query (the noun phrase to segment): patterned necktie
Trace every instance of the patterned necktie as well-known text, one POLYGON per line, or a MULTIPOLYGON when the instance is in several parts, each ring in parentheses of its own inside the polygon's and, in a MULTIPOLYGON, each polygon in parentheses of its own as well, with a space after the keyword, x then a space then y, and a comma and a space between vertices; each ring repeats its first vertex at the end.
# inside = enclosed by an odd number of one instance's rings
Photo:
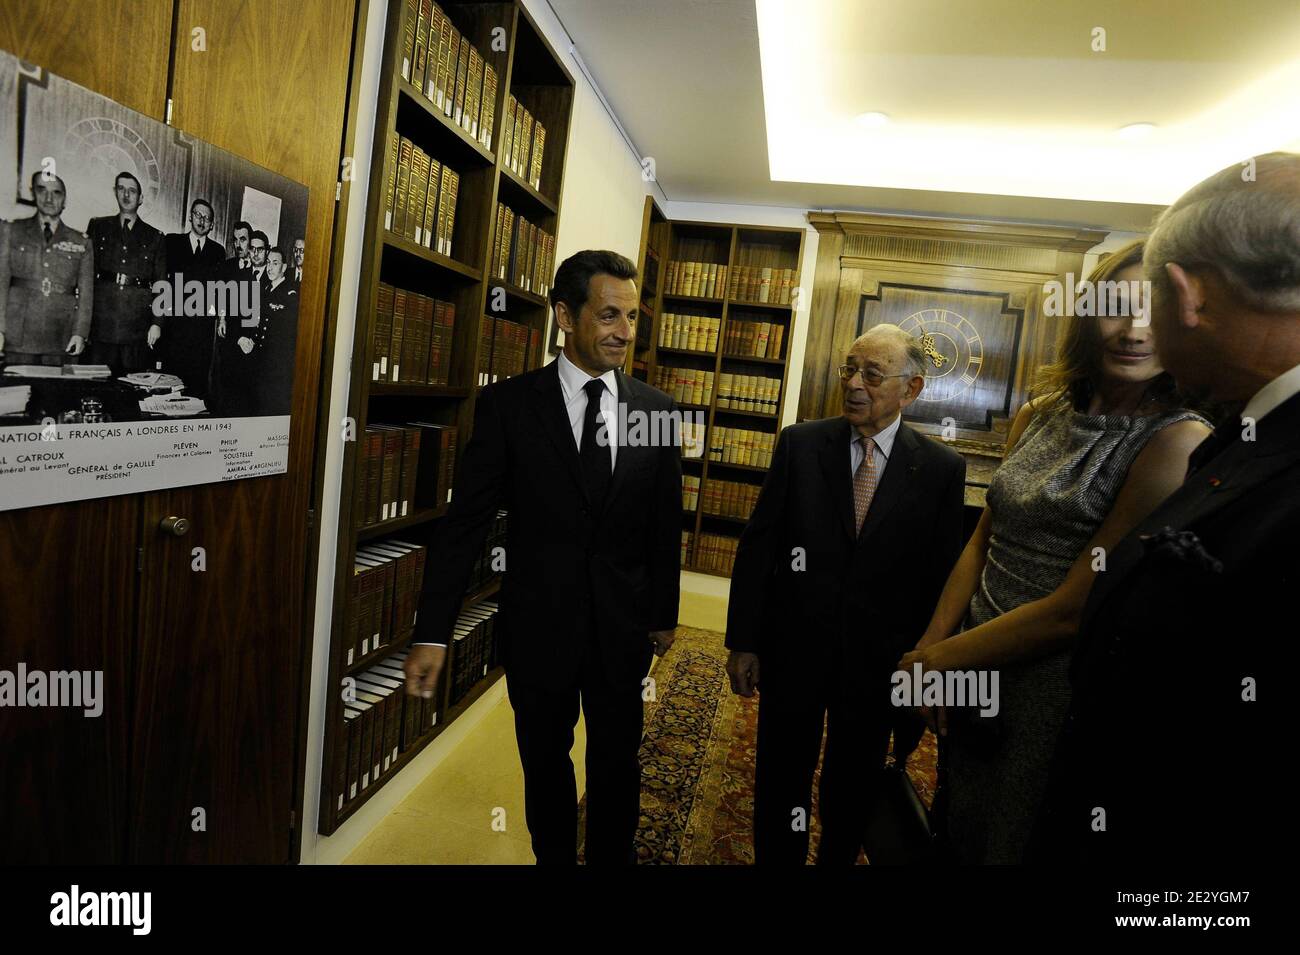
POLYGON ((580 459, 582 470, 590 501, 595 509, 603 504, 611 480, 611 456, 608 444, 602 445, 597 441, 597 433, 600 426, 600 400, 606 386, 600 378, 589 380, 583 387, 587 397, 580 446, 580 459))
POLYGON ((863 457, 854 474, 853 483, 853 496, 856 528, 860 533, 875 492, 877 478, 874 451, 874 438, 862 436, 857 439, 863 450, 863 457))

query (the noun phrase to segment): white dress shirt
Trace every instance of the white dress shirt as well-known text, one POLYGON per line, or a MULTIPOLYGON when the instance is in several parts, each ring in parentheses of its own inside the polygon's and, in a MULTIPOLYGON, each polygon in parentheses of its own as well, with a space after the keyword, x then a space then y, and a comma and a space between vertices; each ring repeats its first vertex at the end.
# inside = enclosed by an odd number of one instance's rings
POLYGON ((1300 365, 1297 365, 1271 381, 1252 397, 1241 413, 1242 419, 1251 418, 1257 422, 1270 412, 1300 392, 1300 365))
MULTIPOLYGON (((561 352, 557 359, 558 371, 562 392, 575 443, 580 452, 584 416, 587 409, 588 399, 584 387, 593 377, 578 367, 561 352)), ((600 376, 606 387, 601 397, 601 415, 605 423, 611 458, 611 474, 616 463, 618 442, 617 391, 617 377, 613 369, 600 376)))
MULTIPOLYGON (((872 437, 874 442, 873 449, 873 459, 878 487, 888 461, 896 435, 901 424, 901 412, 891 424, 872 437)), ((856 427, 851 429, 851 477, 855 474, 863 459, 863 449, 859 441, 862 436, 856 427)))

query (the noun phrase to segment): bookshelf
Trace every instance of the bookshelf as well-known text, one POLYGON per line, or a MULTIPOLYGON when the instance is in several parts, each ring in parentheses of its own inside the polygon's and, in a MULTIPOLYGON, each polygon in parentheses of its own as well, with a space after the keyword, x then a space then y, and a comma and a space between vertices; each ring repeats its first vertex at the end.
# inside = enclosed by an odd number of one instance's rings
MULTIPOLYGON (((451 488, 472 425, 474 400, 485 383, 541 365, 548 309, 544 286, 555 265, 545 257, 547 235, 552 253, 560 216, 574 80, 520 1, 488 2, 390 0, 376 115, 347 415, 356 439, 345 442, 331 642, 328 701, 319 832, 330 835, 493 684, 503 672, 494 664, 453 704, 449 704, 459 645, 453 642, 432 707, 437 721, 421 729, 405 717, 421 704, 401 694, 399 719, 395 759, 387 743, 371 746, 389 756, 378 777, 352 794, 344 780, 349 760, 344 683, 402 651, 413 629, 395 620, 387 642, 347 660, 358 629, 353 569, 359 553, 401 542, 426 549, 448 508, 447 499, 414 498, 406 509, 371 523, 365 445, 368 426, 419 421, 457 429, 449 472, 451 488), (396 350, 395 320, 386 310, 384 286, 452 307, 455 321, 438 332, 436 321, 423 312, 408 351, 396 350), (410 188, 416 149, 440 168, 455 171, 455 198, 439 190, 436 203, 426 201, 423 218, 412 212, 433 187, 410 188), (461 76, 437 56, 454 46, 466 66, 461 76), (524 122, 520 106, 527 110, 530 137, 515 135, 524 122), (464 90, 445 106, 443 89, 464 90), (444 230, 442 213, 451 208, 455 219, 444 230), (513 212, 509 234, 500 207, 513 212), (420 23, 443 24, 446 29, 424 30, 420 23)), ((499 574, 472 587, 461 608, 468 613, 496 596, 499 574)), ((424 581, 439 570, 425 565, 424 581)), ((429 481, 421 466, 416 480, 429 481)))
POLYGON ((681 409, 698 413, 704 422, 704 453, 698 458, 683 457, 684 481, 698 480, 697 507, 684 506, 683 569, 728 577, 728 548, 731 555, 764 478, 780 424, 789 375, 789 358, 804 242, 804 230, 739 224, 673 221, 666 218, 652 197, 646 197, 638 263, 643 280, 636 344, 626 369, 629 374, 672 393, 676 379, 711 374, 712 387, 677 395, 681 409), (726 281, 708 280, 709 269, 726 268, 726 281), (683 278, 681 263, 699 263, 683 278), (701 342, 700 327, 712 326, 701 342))

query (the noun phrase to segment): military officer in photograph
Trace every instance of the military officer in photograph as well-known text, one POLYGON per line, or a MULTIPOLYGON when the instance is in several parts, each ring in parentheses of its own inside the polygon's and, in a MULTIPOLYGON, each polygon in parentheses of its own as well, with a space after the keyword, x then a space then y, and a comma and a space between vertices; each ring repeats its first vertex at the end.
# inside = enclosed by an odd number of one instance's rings
POLYGON ((114 191, 119 210, 117 215, 92 218, 87 230, 95 249, 95 290, 91 340, 91 361, 109 365, 118 375, 153 369, 155 364, 152 350, 162 331, 152 312, 153 284, 167 275, 163 234, 138 216, 143 192, 139 181, 133 174, 123 171, 115 178, 114 191))
POLYGON ((33 216, 10 223, 0 223, 0 349, 9 365, 34 364, 55 366, 74 361, 84 351, 92 323, 94 260, 93 247, 87 235, 65 225, 61 219, 66 201, 66 187, 60 178, 41 169, 30 178, 37 211, 33 216))
POLYGON ((249 337, 253 345, 252 382, 255 413, 266 415, 286 414, 290 412, 299 302, 298 286, 288 277, 288 264, 282 248, 273 247, 267 252, 266 281, 261 298, 261 311, 257 325, 249 337))

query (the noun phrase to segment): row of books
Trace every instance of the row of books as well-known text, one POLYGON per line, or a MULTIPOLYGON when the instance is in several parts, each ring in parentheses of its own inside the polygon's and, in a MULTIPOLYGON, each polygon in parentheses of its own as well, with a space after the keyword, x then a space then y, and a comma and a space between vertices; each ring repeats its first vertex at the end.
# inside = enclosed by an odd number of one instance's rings
POLYGON ((497 72, 482 53, 455 26, 442 8, 431 0, 406 0, 407 16, 403 38, 401 74, 442 112, 465 130, 487 150, 491 152, 498 79, 497 72))
POLYGON ((770 466, 776 438, 775 434, 735 428, 728 428, 715 426, 709 438, 709 461, 766 468, 770 466))
POLYGON ((375 314, 372 323, 372 381, 449 385, 454 337, 455 305, 381 282, 378 288, 375 314))
POLYGON ((674 260, 669 262, 665 272, 665 294, 720 298, 727 285, 728 273, 728 265, 718 263, 674 260))
POLYGON ((542 351, 542 336, 540 331, 512 321, 485 316, 480 328, 479 370, 478 382, 480 386, 505 378, 520 374, 540 364, 542 351))
POLYGON ((473 593, 483 589, 505 571, 505 552, 507 525, 507 511, 498 510, 490 526, 483 550, 474 565, 470 578, 467 592, 473 593))
POLYGON ((356 527, 362 527, 406 516, 418 508, 434 508, 450 501, 457 436, 456 426, 424 422, 409 422, 401 425, 376 423, 365 427, 360 451, 363 457, 356 511, 356 527))
POLYGON ((352 678, 342 689, 345 701, 343 710, 344 732, 339 736, 334 785, 338 811, 394 770, 400 754, 413 746, 437 724, 439 714, 438 697, 427 699, 409 696, 404 692, 405 680, 403 668, 409 651, 404 650, 386 657, 352 678))
POLYGON ((451 256, 460 179, 459 173, 425 153, 408 139, 392 131, 390 146, 397 158, 395 165, 390 165, 385 195, 385 225, 388 230, 445 256, 451 256))
POLYGON ((545 128, 515 96, 511 95, 507 101, 502 133, 503 163, 540 192, 546 133, 545 128))
POLYGON ((730 576, 734 566, 738 538, 710 533, 701 533, 696 543, 693 566, 697 569, 730 576))
POLYGON ((711 402, 714 384, 714 372, 695 369, 676 368, 669 366, 658 366, 655 370, 654 387, 669 394, 679 403, 706 405, 711 402))
POLYGON ((763 376, 753 376, 730 373, 720 373, 718 384, 718 408, 774 414, 778 411, 781 383, 781 379, 763 376))
POLYGON ((689 564, 690 550, 693 537, 693 532, 687 530, 683 530, 681 536, 680 566, 685 567, 689 564))
POLYGON ((717 317, 675 313, 662 313, 659 329, 658 347, 712 353, 716 352, 721 319, 717 317))
POLYGON ((454 627, 451 648, 451 679, 448 705, 453 706, 466 696, 470 691, 499 661, 496 621, 499 605, 493 601, 483 601, 460 614, 454 627))
POLYGON ((554 267, 555 237, 499 201, 497 205, 492 257, 492 276, 520 288, 544 296, 548 294, 554 267))
POLYGON ((704 484, 702 498, 702 508, 704 514, 738 518, 748 520, 757 501, 760 488, 758 485, 740 482, 710 479, 704 484))
POLYGON ((724 355, 780 359, 782 355, 784 327, 781 323, 729 320, 724 341, 724 355))
POLYGON ((647 246, 644 271, 642 278, 642 298, 648 298, 652 299, 658 288, 660 264, 660 258, 658 253, 654 248, 647 246))
POLYGON ((791 300, 792 288, 794 281, 795 269, 752 266, 733 266, 731 270, 728 296, 731 300, 778 304, 789 304, 791 300))
POLYGON ((378 649, 403 639, 414 626, 422 589, 427 552, 425 546, 389 539, 358 548, 352 577, 350 581, 346 627, 339 649, 340 663, 346 668, 378 649))

